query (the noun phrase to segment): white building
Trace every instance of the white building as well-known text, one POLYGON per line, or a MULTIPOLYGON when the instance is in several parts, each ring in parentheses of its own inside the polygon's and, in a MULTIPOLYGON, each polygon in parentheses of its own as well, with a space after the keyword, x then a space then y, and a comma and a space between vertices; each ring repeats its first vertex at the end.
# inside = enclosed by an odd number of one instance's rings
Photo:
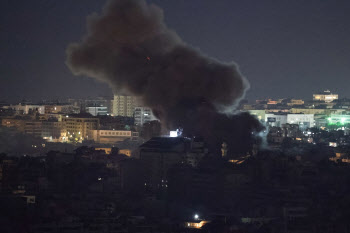
POLYGON ((86 107, 86 112, 89 113, 94 116, 103 115, 107 115, 108 111, 107 107, 101 106, 97 107, 86 107))
POLYGON ((136 107, 134 113, 134 124, 137 126, 141 126, 145 123, 155 120, 157 120, 157 119, 153 114, 152 110, 150 108, 146 107, 136 107))
POLYGON ((327 103, 334 101, 332 100, 337 100, 338 98, 338 94, 333 94, 328 90, 324 91, 323 93, 313 94, 313 100, 316 101, 323 101, 327 103))
POLYGON ((315 125, 314 114, 276 114, 268 113, 270 114, 265 114, 265 122, 267 126, 276 127, 282 127, 285 123, 292 124, 297 124, 301 130, 304 130, 308 128, 316 126, 315 125))
POLYGON ((314 115, 315 114, 288 114, 287 117, 287 123, 292 124, 298 124, 300 129, 303 130, 307 128, 313 127, 315 126, 314 115))
POLYGON ((282 125, 287 123, 287 115, 285 114, 273 114, 269 113, 271 114, 265 114, 265 119, 266 125, 267 125, 274 127, 282 127, 282 125))

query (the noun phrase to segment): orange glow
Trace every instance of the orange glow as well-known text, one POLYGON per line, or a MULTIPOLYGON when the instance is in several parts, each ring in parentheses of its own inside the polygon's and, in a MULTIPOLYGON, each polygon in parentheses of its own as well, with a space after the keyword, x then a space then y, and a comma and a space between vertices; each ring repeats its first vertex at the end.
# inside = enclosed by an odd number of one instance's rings
POLYGON ((205 224, 209 223, 211 221, 202 221, 198 222, 186 222, 185 225, 187 228, 193 228, 198 229, 202 228, 205 224))

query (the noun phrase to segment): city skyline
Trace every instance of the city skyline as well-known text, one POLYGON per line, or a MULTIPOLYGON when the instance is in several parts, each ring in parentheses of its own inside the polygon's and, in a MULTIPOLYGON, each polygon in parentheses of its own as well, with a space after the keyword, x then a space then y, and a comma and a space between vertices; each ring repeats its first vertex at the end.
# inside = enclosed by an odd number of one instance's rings
POLYGON ((179 0, 34 0, 2 0, 0 7, 0 233, 97 233, 141 233, 209 233, 341 233, 350 231, 350 95, 346 92, 350 82, 350 26, 350 1, 310 0, 297 1, 179 0))
MULTIPOLYGON (((210 56, 226 62, 234 61, 238 64, 243 75, 249 80, 251 87, 247 94, 248 99, 285 97, 310 98, 310 93, 328 89, 343 97, 347 97, 346 87, 349 82, 350 69, 347 63, 350 59, 350 50, 348 44, 350 32, 345 23, 350 20, 348 15, 344 14, 350 6, 347 1, 330 2, 309 1, 302 4, 283 1, 273 4, 267 0, 260 3, 254 2, 222 1, 218 4, 211 1, 147 1, 157 4, 164 10, 165 20, 169 28, 174 29, 186 42, 210 56)), ((54 1, 47 0, 30 3, 22 1, 4 1, 2 19, 6 22, 1 33, 2 52, 0 56, 0 67, 2 71, 0 100, 18 101, 24 98, 36 100, 46 98, 95 96, 102 95, 112 95, 112 91, 104 84, 97 82, 90 78, 74 77, 65 65, 65 48, 70 42, 77 41, 85 31, 86 16, 94 12, 100 12, 104 3, 99 1, 64 1, 58 4, 54 1)))

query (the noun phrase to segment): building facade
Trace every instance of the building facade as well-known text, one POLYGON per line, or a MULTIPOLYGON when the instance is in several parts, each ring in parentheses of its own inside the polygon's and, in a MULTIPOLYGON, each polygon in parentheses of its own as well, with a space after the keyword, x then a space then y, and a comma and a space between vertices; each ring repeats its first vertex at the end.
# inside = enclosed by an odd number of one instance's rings
POLYGON ((99 119, 97 118, 87 118, 71 117, 67 116, 62 119, 64 132, 68 138, 77 138, 78 140, 89 139, 88 134, 89 130, 97 130, 99 127, 99 119))
POLYGON ((65 114, 76 114, 80 113, 80 108, 72 105, 66 104, 61 105, 57 104, 55 105, 45 105, 45 114, 56 114, 60 113, 65 114))
POLYGON ((288 106, 303 105, 304 105, 305 102, 301 99, 291 99, 289 103, 287 103, 288 106))
POLYGON ((24 133, 27 134, 31 135, 35 137, 41 137, 42 135, 42 122, 40 121, 26 121, 24 125, 24 133))
POLYGON ((151 108, 145 107, 136 107, 134 113, 134 124, 137 126, 141 126, 145 123, 155 120, 157 120, 158 119, 154 116, 152 111, 151 108))
POLYGON ((86 112, 94 116, 101 116, 106 115, 108 114, 108 110, 107 107, 103 106, 96 106, 92 107, 86 107, 86 112))
POLYGON ((265 119, 266 125, 273 127, 280 127, 285 124, 287 123, 287 115, 285 114, 276 114, 268 113, 270 114, 265 114, 265 119))
POLYGON ((43 105, 31 105, 27 104, 25 105, 20 104, 16 105, 12 105, 8 108, 13 108, 11 109, 15 110, 16 114, 18 114, 20 115, 34 113, 45 114, 45 106, 43 105))
POLYGON ((42 135, 43 139, 49 140, 58 139, 62 136, 63 126, 63 122, 56 120, 51 120, 47 121, 42 121, 42 135))
POLYGON ((12 128, 16 128, 18 131, 23 132, 24 132, 25 120, 21 119, 11 118, 5 118, 3 119, 2 120, 2 126, 12 128))
POLYGON ((287 123, 292 124, 298 124, 300 130, 304 130, 308 128, 315 127, 314 114, 288 114, 287 117, 287 123))
POLYGON ((119 95, 114 95, 113 106, 113 114, 114 116, 118 116, 133 117, 134 111, 136 106, 139 106, 140 102, 140 97, 135 96, 119 95))
POLYGON ((313 94, 313 100, 316 101, 332 102, 333 100, 337 100, 338 98, 338 94, 333 94, 328 90, 324 91, 323 93, 313 94))
POLYGON ((90 130, 89 133, 89 137, 88 135, 89 140, 93 140, 97 143, 106 144, 113 144, 126 140, 126 139, 133 140, 137 139, 139 135, 137 134, 139 133, 131 131, 123 130, 90 130))

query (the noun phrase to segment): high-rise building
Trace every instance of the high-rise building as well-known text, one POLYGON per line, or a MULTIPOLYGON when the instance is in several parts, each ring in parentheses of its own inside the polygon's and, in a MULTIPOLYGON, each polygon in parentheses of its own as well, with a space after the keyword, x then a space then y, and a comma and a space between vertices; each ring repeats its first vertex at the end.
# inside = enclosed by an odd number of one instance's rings
POLYGON ((134 124, 137 126, 141 126, 145 123, 155 120, 157 120, 157 119, 153 114, 152 110, 150 108, 146 107, 136 107, 134 113, 134 124))
POLYGON ((140 97, 135 96, 119 95, 114 95, 113 106, 113 114, 114 116, 118 116, 133 117, 134 111, 136 106, 140 106, 139 105, 141 101, 140 97))

